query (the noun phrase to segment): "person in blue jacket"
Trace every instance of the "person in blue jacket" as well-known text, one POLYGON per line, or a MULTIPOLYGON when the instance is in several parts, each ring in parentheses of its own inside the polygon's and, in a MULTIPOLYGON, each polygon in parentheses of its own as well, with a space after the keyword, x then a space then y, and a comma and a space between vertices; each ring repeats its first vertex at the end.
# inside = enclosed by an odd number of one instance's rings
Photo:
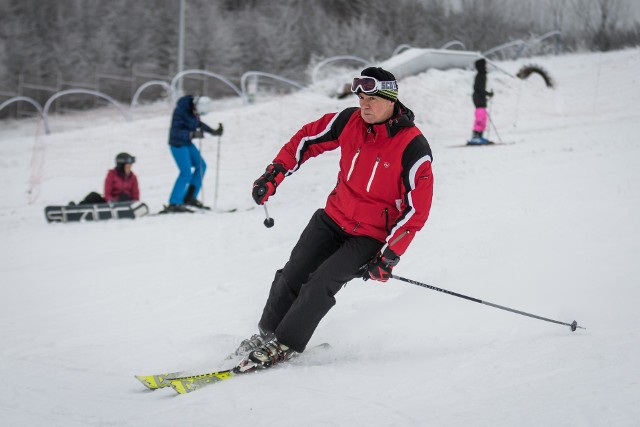
POLYGON ((185 95, 178 100, 173 113, 169 139, 170 150, 180 171, 173 188, 169 201, 163 212, 192 212, 187 206, 204 208, 203 204, 196 199, 200 190, 206 169, 206 164, 196 146, 192 142, 192 138, 202 138, 205 131, 215 136, 220 136, 224 132, 221 122, 215 130, 200 120, 200 116, 210 111, 211 105, 211 99, 205 96, 199 96, 185 95))

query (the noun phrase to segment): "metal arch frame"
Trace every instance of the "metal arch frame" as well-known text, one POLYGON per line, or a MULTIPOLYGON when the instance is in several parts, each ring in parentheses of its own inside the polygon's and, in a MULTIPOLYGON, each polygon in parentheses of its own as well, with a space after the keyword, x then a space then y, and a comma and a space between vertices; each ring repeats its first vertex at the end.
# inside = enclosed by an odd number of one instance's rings
MULTIPOLYGON (((466 46, 461 41, 455 40, 453 40, 446 43, 439 48, 439 50, 447 50, 449 47, 454 46, 459 46, 464 50, 466 50, 466 46)), ((414 47, 408 44, 400 44, 400 45, 396 47, 391 56, 395 56, 405 51, 405 50, 413 48, 414 47)))
POLYGON ((371 63, 371 61, 356 56, 348 55, 340 55, 324 59, 314 66, 312 73, 312 82, 315 83, 317 79, 317 75, 320 68, 325 65, 329 63, 338 61, 343 60, 351 60, 363 63, 363 64, 367 65, 371 63))
POLYGON ((138 99, 142 92, 147 88, 155 85, 159 85, 163 87, 171 93, 172 93, 172 88, 170 84, 164 81, 158 80, 152 80, 147 82, 146 82, 139 87, 134 94, 134 95, 130 104, 130 108, 131 110, 138 105, 138 99))
POLYGON ((501 50, 503 50, 513 46, 526 46, 526 42, 520 39, 512 41, 500 45, 490 49, 482 53, 482 56, 487 57, 492 54, 501 50))
POLYGON ((225 77, 215 73, 205 70, 194 69, 190 69, 177 73, 173 78, 171 82, 171 88, 174 95, 177 93, 176 85, 179 80, 186 75, 193 74, 200 74, 209 76, 219 80, 223 82, 238 94, 242 101, 244 105, 248 104, 248 101, 240 89, 225 77))
POLYGON ((27 102, 34 106, 37 109, 45 124, 46 129, 47 125, 46 119, 43 114, 43 110, 39 103, 33 99, 29 97, 23 96, 15 96, 3 102, 0 106, 0 111, 7 107, 9 105, 16 102, 22 101, 27 102))
POLYGON ((246 71, 241 77, 241 90, 245 98, 249 101, 249 97, 247 93, 247 87, 246 83, 248 78, 256 76, 259 77, 267 77, 290 85, 298 89, 304 89, 303 85, 295 81, 276 75, 269 73, 257 71, 246 71))
POLYGON ((441 45, 440 50, 445 50, 452 46, 459 46, 464 50, 466 50, 466 46, 461 41, 455 40, 453 40, 446 43, 442 46, 441 45))
POLYGON ((400 53, 408 49, 414 48, 413 47, 413 46, 406 44, 401 44, 395 48, 392 54, 392 56, 395 56, 400 53))
POLYGON ((498 51, 514 46, 519 46, 519 48, 512 58, 513 60, 517 60, 529 50, 533 46, 540 43, 547 38, 555 36, 560 38, 562 34, 559 30, 555 30, 547 33, 541 36, 536 38, 529 42, 519 39, 502 44, 486 51, 481 54, 484 56, 488 56, 498 51))
POLYGON ((48 111, 52 103, 58 98, 65 95, 72 94, 87 94, 96 96, 106 100, 115 106, 121 113, 127 121, 131 120, 130 116, 128 113, 115 99, 108 95, 101 92, 96 91, 87 89, 71 89, 58 92, 53 95, 47 100, 43 109, 43 117, 45 125, 45 133, 48 134, 50 133, 47 117, 48 117, 48 111))
MULTIPOLYGON (((562 35, 561 31, 555 30, 544 34, 541 36, 536 38, 527 44, 525 47, 521 48, 517 55, 514 59, 519 59, 523 55, 533 46, 539 44, 546 39, 552 37, 556 36, 559 40, 562 35)), ((557 45, 556 47, 556 54, 557 52, 557 45)))

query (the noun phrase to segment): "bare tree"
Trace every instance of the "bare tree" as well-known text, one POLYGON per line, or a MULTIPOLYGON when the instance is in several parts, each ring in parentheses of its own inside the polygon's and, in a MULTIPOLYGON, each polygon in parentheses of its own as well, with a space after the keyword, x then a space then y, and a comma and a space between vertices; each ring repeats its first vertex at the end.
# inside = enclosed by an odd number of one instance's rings
MULTIPOLYGON (((483 51, 512 40, 530 38, 552 30, 561 30, 566 50, 589 49, 607 50, 640 43, 640 23, 629 13, 631 0, 458 0, 452 5, 451 0, 266 0, 187 0, 187 32, 185 66, 192 68, 205 68, 237 81, 245 71, 254 70, 280 74, 301 82, 312 62, 330 56, 347 54, 380 61, 387 59, 399 44, 436 48, 451 40, 461 40, 469 50, 483 51)), ((19 76, 30 83, 55 85, 60 79, 77 82, 94 80, 101 69, 118 74, 130 74, 134 68, 143 66, 157 74, 170 76, 175 73, 177 60, 179 3, 175 0, 140 1, 136 0, 1 0, 0 5, 0 87, 9 92, 17 87, 19 76)))
POLYGON ((624 20, 629 4, 625 3, 621 0, 597 0, 595 6, 596 24, 596 28, 593 40, 595 47, 601 50, 609 50, 611 47, 611 41, 617 22, 624 20))

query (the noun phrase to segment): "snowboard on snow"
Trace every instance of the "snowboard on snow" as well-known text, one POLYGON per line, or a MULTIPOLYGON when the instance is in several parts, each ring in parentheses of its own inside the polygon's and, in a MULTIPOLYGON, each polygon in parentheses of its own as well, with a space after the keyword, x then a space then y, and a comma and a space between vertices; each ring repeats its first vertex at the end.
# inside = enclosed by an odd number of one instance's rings
POLYGON ((98 221, 112 219, 135 219, 146 215, 150 212, 148 206, 142 202, 113 202, 94 204, 90 204, 59 206, 47 206, 45 209, 45 216, 48 222, 61 222, 98 221))

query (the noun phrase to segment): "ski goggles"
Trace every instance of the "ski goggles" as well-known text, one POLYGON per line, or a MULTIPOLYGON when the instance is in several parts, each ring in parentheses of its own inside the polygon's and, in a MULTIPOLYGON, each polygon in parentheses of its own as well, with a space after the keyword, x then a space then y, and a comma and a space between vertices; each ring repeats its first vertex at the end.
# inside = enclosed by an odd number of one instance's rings
POLYGON ((125 156, 121 157, 118 157, 116 162, 118 163, 116 164, 131 164, 135 163, 135 157, 133 156, 129 156, 123 157, 125 156))
POLYGON ((382 90, 386 90, 397 91, 398 89, 397 85, 397 81, 380 81, 372 77, 365 76, 361 76, 353 79, 351 87, 351 91, 355 93, 359 90, 367 94, 372 94, 382 90))
POLYGON ((397 99, 398 88, 396 80, 390 81, 380 81, 372 77, 364 76, 360 76, 355 78, 354 77, 351 87, 351 91, 354 93, 362 92, 369 95, 377 94, 378 95, 393 100, 397 99))

